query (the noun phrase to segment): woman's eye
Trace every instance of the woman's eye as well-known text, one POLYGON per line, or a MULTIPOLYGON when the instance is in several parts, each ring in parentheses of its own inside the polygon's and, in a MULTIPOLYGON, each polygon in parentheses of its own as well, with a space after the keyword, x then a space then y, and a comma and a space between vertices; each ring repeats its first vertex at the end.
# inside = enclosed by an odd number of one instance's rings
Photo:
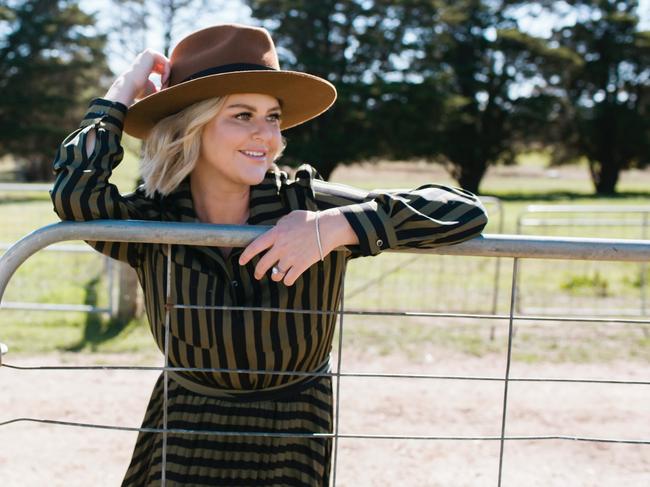
POLYGON ((252 115, 252 113, 248 112, 241 112, 243 113, 239 113, 234 117, 238 119, 247 121, 251 119, 252 115))
POLYGON ((281 121, 281 114, 279 113, 272 113, 274 114, 269 114, 267 118, 272 121, 277 122, 281 121))

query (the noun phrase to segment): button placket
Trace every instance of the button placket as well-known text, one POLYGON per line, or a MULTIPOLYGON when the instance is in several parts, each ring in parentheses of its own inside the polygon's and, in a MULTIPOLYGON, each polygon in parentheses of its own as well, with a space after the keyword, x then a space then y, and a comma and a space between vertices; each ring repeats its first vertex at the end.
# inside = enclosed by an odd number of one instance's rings
POLYGON ((239 289, 241 283, 234 277, 236 274, 234 271, 234 266, 239 264, 233 264, 234 260, 232 254, 225 259, 226 263, 227 273, 230 279, 230 283, 231 293, 233 300, 234 304, 239 304, 241 291, 239 289))

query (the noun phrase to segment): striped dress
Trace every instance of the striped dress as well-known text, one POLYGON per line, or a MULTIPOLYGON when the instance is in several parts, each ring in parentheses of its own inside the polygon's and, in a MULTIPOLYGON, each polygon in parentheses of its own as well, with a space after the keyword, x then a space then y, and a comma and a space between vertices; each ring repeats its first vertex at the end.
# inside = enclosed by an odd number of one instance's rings
MULTIPOLYGON (((154 339, 164 351, 165 291, 168 257, 171 263, 171 299, 174 304, 310 310, 337 310, 344 270, 349 258, 375 255, 388 248, 421 248, 452 244, 477 236, 486 224, 486 212, 476 197, 464 190, 429 184, 408 192, 367 192, 322 181, 311 166, 301 166, 293 179, 277 169, 270 170, 261 184, 251 188, 249 225, 273 225, 279 218, 295 209, 318 210, 339 206, 358 237, 360 244, 333 252, 307 270, 292 287, 273 282, 268 275, 258 281, 252 275, 260 256, 241 267, 237 260, 243 249, 234 249, 225 259, 217 248, 173 245, 170 257, 166 244, 88 242, 98 251, 130 264, 136 271, 145 296, 146 311, 154 339)), ((302 372, 327 371, 337 315, 257 310, 171 308, 170 317, 169 363, 176 367, 302 372)), ((200 431, 290 433, 330 433, 332 429, 332 389, 330 377, 224 372, 187 371, 168 374, 168 428, 200 431)), ((124 196, 109 182, 112 171, 122 159, 121 135, 126 106, 98 98, 93 101, 80 127, 63 141, 53 165, 57 176, 51 195, 56 213, 64 220, 125 219, 184 222, 197 222, 188 179, 167 196, 145 197, 142 187, 124 196), (85 152, 87 134, 94 129, 97 136, 94 152, 88 157, 85 152)), ((290 437, 183 434, 169 433, 167 437, 165 474, 167 485, 326 486, 329 481, 331 440, 317 437, 290 437)), ((140 432, 123 486, 160 486, 162 474, 162 434, 140 432)), ((142 427, 163 428, 163 375, 153 389, 142 427)))

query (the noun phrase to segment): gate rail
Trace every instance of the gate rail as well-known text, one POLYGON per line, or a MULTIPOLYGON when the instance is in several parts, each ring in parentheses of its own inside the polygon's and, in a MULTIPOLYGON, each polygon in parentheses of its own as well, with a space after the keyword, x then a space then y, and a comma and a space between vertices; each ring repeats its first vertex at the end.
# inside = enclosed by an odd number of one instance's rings
MULTIPOLYGON (((514 312, 517 290, 516 284, 519 258, 650 262, 650 241, 636 240, 595 239, 494 235, 487 235, 457 245, 430 250, 418 249, 411 252, 466 256, 505 257, 513 258, 510 307, 508 315, 470 315, 443 313, 432 313, 357 311, 341 310, 317 312, 339 315, 338 364, 334 372, 316 374, 308 372, 200 368, 182 369, 187 370, 266 374, 321 375, 336 377, 335 418, 333 433, 280 433, 208 431, 199 431, 168 428, 166 418, 168 372, 181 369, 170 367, 168 359, 169 333, 169 308, 197 306, 172 304, 167 307, 167 317, 165 321, 165 367, 118 367, 108 366, 86 367, 19 367, 3 364, 18 369, 86 369, 162 370, 165 383, 163 428, 138 428, 58 421, 34 418, 16 418, 0 423, 0 427, 17 422, 32 422, 81 427, 163 433, 162 482, 165 486, 166 438, 168 433, 190 433, 199 435, 301 437, 333 438, 334 442, 333 457, 333 481, 336 482, 338 438, 349 438, 435 440, 500 441, 499 465, 497 485, 501 485, 505 442, 521 440, 559 440, 650 445, 650 438, 602 438, 569 434, 517 436, 505 436, 508 407, 508 384, 513 381, 568 382, 649 386, 650 380, 630 381, 610 379, 552 378, 533 377, 521 378, 510 376, 514 320, 535 319, 529 316, 516 316, 514 312), (496 377, 388 374, 341 372, 343 325, 344 314, 387 315, 411 316, 416 315, 508 319, 508 333, 505 375, 496 377), (504 386, 500 436, 437 436, 415 435, 355 434, 340 432, 338 422, 340 378, 350 376, 373 377, 403 377, 442 380, 481 380, 502 382, 504 386)), ((0 300, 13 273, 31 255, 50 244, 67 240, 154 242, 171 245, 224 246, 229 247, 244 246, 269 228, 265 226, 244 226, 128 221, 94 221, 81 223, 65 222, 44 227, 21 239, 0 258, 0 300)), ((607 319, 611 322, 650 324, 650 320, 607 319)), ((269 310, 296 313, 314 313, 309 310, 271 309, 269 310)), ((547 317, 543 320, 576 321, 575 318, 547 317)), ((602 318, 582 318, 578 321, 603 322, 602 318)), ((245 309, 242 307, 204 307, 218 309, 245 309)), ((7 348, 0 343, 0 352, 5 353, 7 348)), ((168 251, 168 274, 171 268, 168 251)))

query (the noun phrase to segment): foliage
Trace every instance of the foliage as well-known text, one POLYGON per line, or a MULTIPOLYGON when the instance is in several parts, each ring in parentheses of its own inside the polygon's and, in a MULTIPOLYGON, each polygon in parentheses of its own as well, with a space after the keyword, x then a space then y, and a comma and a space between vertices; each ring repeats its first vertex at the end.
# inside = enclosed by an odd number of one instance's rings
POLYGON ((130 63, 136 55, 146 48, 151 46, 148 36, 149 32, 161 32, 162 38, 160 44, 162 48, 162 53, 169 57, 172 46, 172 40, 176 37, 178 32, 193 28, 198 12, 203 16, 207 14, 217 12, 223 5, 224 1, 206 0, 111 0, 113 7, 112 28, 109 34, 113 42, 113 55, 123 58, 125 62, 130 63))
POLYGON ((80 10, 77 0, 63 0, 55 2, 43 0, 26 0, 8 3, 0 10, 0 89, 3 95, 0 99, 0 154, 10 154, 19 159, 26 180, 42 180, 51 178, 50 163, 54 150, 71 128, 77 125, 89 98, 89 88, 94 94, 108 72, 103 53, 105 38, 93 33, 94 19, 80 10))
POLYGON ((253 16, 261 20, 263 25, 271 31, 277 45, 283 68, 304 71, 323 77, 335 84, 339 96, 336 106, 314 121, 291 130, 287 136, 289 143, 283 159, 289 163, 309 162, 316 166, 327 179, 337 164, 366 159, 386 154, 389 146, 378 134, 385 135, 386 129, 373 114, 385 114, 380 104, 384 97, 391 98, 384 91, 386 84, 386 74, 397 70, 395 53, 399 53, 405 41, 408 26, 413 24, 418 13, 414 7, 427 2, 376 0, 372 2, 330 0, 315 2, 307 0, 248 0, 253 16))
MULTIPOLYGON (((554 30, 551 43, 570 52, 547 76, 549 91, 556 94, 559 106, 553 141, 555 145, 554 159, 556 163, 574 160, 584 155, 589 162, 593 184, 598 194, 611 194, 615 192, 621 169, 632 167, 642 167, 648 164, 650 157, 650 32, 638 32, 638 1, 575 1, 573 6, 580 16, 577 23, 554 30)), ((563 2, 550 2, 549 8, 561 11, 567 7, 563 2)))
MULTIPOLYGON (((415 47, 419 54, 411 61, 410 69, 413 75, 419 74, 437 87, 442 99, 440 130, 428 133, 436 137, 436 144, 430 144, 428 154, 413 154, 419 156, 439 155, 446 161, 451 174, 464 188, 476 192, 488 166, 498 162, 513 163, 516 154, 544 122, 547 104, 543 95, 533 94, 525 97, 512 89, 530 81, 537 74, 536 54, 546 49, 543 41, 521 32, 509 8, 516 2, 464 0, 435 2, 436 8, 420 24, 420 35, 415 47)), ((414 139, 427 138, 427 133, 413 120, 414 139)))
POLYGON ((285 154, 291 162, 313 162, 327 178, 337 164, 380 157, 402 159, 417 158, 444 162, 452 175, 463 187, 476 192, 489 165, 514 162, 520 150, 554 142, 556 161, 587 156, 598 193, 612 192, 620 168, 645 165, 648 157, 648 35, 638 32, 637 2, 585 1, 569 3, 546 0, 527 2, 508 0, 435 0, 367 1, 248 0, 253 15, 274 33, 285 68, 303 70, 327 78, 337 86, 340 95, 336 107, 322 117, 289 133, 290 144, 285 154), (554 13, 558 28, 551 39, 535 37, 522 31, 519 20, 532 5, 554 13), (576 14, 579 22, 567 23, 561 17, 576 14))
POLYGON ((290 145, 285 154, 294 162, 305 160, 314 163, 327 178, 337 164, 376 157, 435 159, 445 161, 453 177, 464 187, 476 192, 488 165, 501 161, 513 161, 517 149, 526 142, 531 128, 544 125, 545 95, 521 97, 512 91, 512 86, 536 75, 534 54, 545 49, 543 42, 518 31, 516 22, 505 14, 510 2, 404 0, 397 2, 376 1, 312 2, 301 0, 249 0, 253 15, 272 31, 279 46, 285 67, 306 71, 330 79, 339 89, 339 99, 335 108, 316 121, 290 132, 290 145))

